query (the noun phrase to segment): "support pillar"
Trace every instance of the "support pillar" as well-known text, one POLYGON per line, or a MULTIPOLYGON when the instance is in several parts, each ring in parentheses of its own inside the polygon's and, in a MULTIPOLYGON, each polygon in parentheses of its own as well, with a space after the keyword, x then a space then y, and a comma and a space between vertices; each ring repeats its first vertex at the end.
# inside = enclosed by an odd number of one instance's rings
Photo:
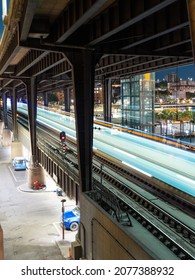
POLYGON ((37 143, 36 134, 36 127, 37 109, 37 96, 36 79, 37 78, 33 77, 26 82, 27 96, 28 113, 29 125, 30 136, 31 148, 32 160, 32 164, 34 167, 37 160, 37 150, 36 141, 37 143))
POLYGON ((5 146, 10 146, 12 141, 12 137, 11 132, 8 128, 8 124, 7 111, 7 97, 5 91, 3 94, 3 115, 4 127, 2 135, 2 146, 7 147, 5 146))
POLYGON ((11 94, 11 104, 12 114, 13 132, 13 137, 11 147, 11 161, 17 156, 23 156, 22 142, 18 142, 18 133, 17 116, 17 95, 15 87, 13 87, 11 94))
POLYGON ((112 80, 110 79, 105 79, 104 84, 104 121, 109 122, 111 122, 111 105, 112 107, 111 103, 112 89, 112 80))
POLYGON ((13 139, 14 141, 18 141, 18 132, 17 117, 17 96, 16 96, 17 94, 15 88, 15 86, 12 90, 12 95, 11 93, 12 99, 11 97, 12 103, 11 101, 12 113, 13 129, 13 139))
POLYGON ((93 123, 94 101, 94 81, 96 58, 94 53, 89 50, 78 50, 77 52, 69 53, 66 52, 65 54, 69 60, 72 65, 73 71, 73 87, 74 99, 76 122, 77 143, 78 157, 79 167, 80 185, 80 192, 88 191, 92 189, 92 158, 93 136, 93 123))
POLYGON ((3 113, 4 127, 6 130, 8 128, 8 124, 7 113, 7 97, 5 91, 3 94, 3 113))
POLYGON ((39 165, 38 161, 37 146, 36 126, 37 110, 37 82, 35 77, 31 77, 30 79, 25 81, 27 93, 28 112, 29 126, 30 135, 31 149, 31 160, 30 167, 28 170, 28 183, 29 187, 32 187, 34 181, 38 181, 42 184, 45 184, 45 176, 43 168, 39 165))
POLYGON ((19 157, 23 156, 23 146, 21 142, 19 141, 18 136, 18 132, 17 115, 17 94, 16 89, 14 86, 11 93, 11 102, 12 114, 13 132, 13 137, 11 145, 11 163, 13 159, 18 156, 19 157))
POLYGON ((48 93, 46 91, 44 94, 44 107, 48 107, 48 93))
POLYGON ((188 13, 189 17, 189 21, 191 36, 192 46, 193 52, 194 64, 195 62, 195 4, 194 0, 189 0, 185 1, 187 2, 188 13))
POLYGON ((0 121, 0 139, 3 133, 3 123, 4 122, 0 121))
POLYGON ((65 109, 66 112, 70 112, 71 97, 71 92, 70 87, 65 87, 64 90, 64 95, 65 109))

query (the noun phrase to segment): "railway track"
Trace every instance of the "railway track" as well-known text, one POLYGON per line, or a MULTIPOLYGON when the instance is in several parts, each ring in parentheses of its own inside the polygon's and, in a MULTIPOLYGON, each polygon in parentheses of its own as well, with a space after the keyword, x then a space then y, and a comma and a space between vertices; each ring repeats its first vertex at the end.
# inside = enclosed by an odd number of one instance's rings
MULTIPOLYGON (((163 183, 163 188, 159 183, 159 179, 152 178, 152 179, 149 178, 138 172, 135 172, 135 170, 123 165, 121 162, 114 160, 110 157, 96 153, 94 158, 100 163, 105 165, 109 167, 112 171, 116 172, 122 177, 130 181, 152 193, 156 196, 157 196, 167 201, 171 204, 177 207, 188 214, 194 218, 195 218, 195 198, 184 193, 167 184, 163 183)), ((128 189, 125 191, 128 192, 128 189)))
MULTIPOLYGON (((135 170, 126 166, 119 161, 118 160, 116 164, 116 159, 114 159, 105 155, 95 151, 94 154, 94 160, 101 161, 104 165, 109 166, 111 170, 116 170, 118 174, 140 186, 150 192, 157 196, 158 196, 172 204, 181 209, 193 217, 195 217, 195 198, 177 189, 172 186, 160 181, 160 180, 153 177, 152 179, 146 178, 143 174, 135 172, 135 170)), ((76 144, 68 139, 67 138, 67 142, 71 147, 73 152, 76 157, 76 144)), ((58 150, 60 149, 59 145, 56 140, 55 141, 53 137, 54 145, 57 145, 56 149, 58 150)), ((22 122, 26 118, 25 114, 22 118, 22 122)), ((43 125, 39 124, 40 129, 43 125)), ((45 125, 43 129, 47 129, 45 125)), ((47 135, 50 136, 49 132, 47 135)))
MULTIPOLYGON (((101 166, 102 162, 95 161, 93 167, 93 174, 95 185, 94 191, 101 192, 101 197, 104 197, 105 189, 111 193, 116 198, 115 202, 123 213, 127 213, 130 218, 128 221, 135 220, 157 239, 172 252, 175 254, 178 259, 187 260, 195 259, 195 230, 181 220, 174 216, 174 213, 178 213, 178 210, 172 211, 173 213, 169 213, 169 208, 167 203, 162 201, 159 204, 159 199, 152 194, 148 195, 145 190, 146 196, 136 190, 137 185, 125 179, 117 174, 120 179, 116 179, 116 170, 111 172, 110 167, 105 164, 103 170, 101 166), (98 183, 102 180, 102 184, 98 183)), ((72 162, 74 167, 78 168, 76 152, 71 148, 68 155, 65 160, 72 162)), ((111 206, 108 212, 112 209, 116 213, 114 206, 111 206)), ((100 204, 100 201, 96 197, 96 202, 100 204)), ((131 222, 127 224, 131 227, 131 222)), ((72 147, 75 145, 71 142, 72 147)), ((120 222, 120 218, 116 220, 120 222)), ((173 207, 170 207, 171 210, 173 207)))
MULTIPOLYGON (((195 233, 194 229, 187 225, 181 220, 179 220, 170 213, 168 205, 164 202, 164 208, 162 201, 158 206, 159 200, 152 195, 149 199, 142 194, 142 195, 131 188, 131 190, 117 179, 113 185, 113 179, 106 171, 102 173, 101 167, 96 167, 94 171, 98 175, 101 173, 103 185, 99 184, 99 179, 95 179, 95 186, 94 188, 95 192, 99 192, 99 196, 95 194, 95 199, 99 205, 103 199, 104 195, 101 194, 105 192, 104 188, 117 198, 117 202, 112 203, 108 203, 111 210, 116 211, 116 206, 120 205, 120 210, 123 212, 128 213, 129 216, 137 221, 155 237, 174 253, 179 259, 195 259, 195 233), (101 197, 101 199, 97 199, 97 197, 101 197)), ((108 200, 108 195, 105 194, 106 198, 104 202, 108 200)), ((107 209, 108 213, 110 211, 107 209)))
MULTIPOLYGON (((178 219, 178 217, 174 216, 174 212, 178 214, 178 209, 172 210, 173 207, 168 206, 167 202, 161 201, 155 196, 153 194, 145 196, 132 188, 132 184, 137 189, 137 185, 129 181, 129 177, 125 176, 126 183, 124 183, 124 174, 118 174, 118 168, 114 169, 112 167, 112 173, 110 173, 110 165, 112 165, 109 160, 108 163, 104 160, 97 159, 97 155, 96 154, 93 166, 94 180, 96 186, 95 190, 101 192, 101 197, 103 192, 102 187, 105 188, 117 198, 117 205, 120 205, 120 209, 138 222, 177 256, 178 259, 187 260, 195 259, 195 229, 190 227, 190 222, 187 226, 184 221, 178 219), (116 179, 116 170, 117 170, 117 178, 120 177, 120 180, 116 179), (98 182, 102 181, 102 185, 98 182), (134 204, 132 208, 132 200, 134 204), (140 211, 140 207, 142 207, 142 211, 140 211), (104 166, 102 169, 102 162, 104 166), (171 209, 169 214, 169 208, 171 209)), ((188 219, 193 222, 193 217, 188 219)), ((74 152, 71 152, 72 156, 74 156, 74 152)), ((131 226, 131 221, 128 225, 131 226)))
MULTIPOLYGON (((99 166, 94 167, 95 172, 97 173, 110 183, 113 186, 124 193, 127 196, 133 199, 145 208, 148 208, 149 210, 154 212, 156 216, 158 216, 167 223, 170 219, 165 215, 160 213, 159 208, 154 205, 150 205, 152 204, 147 201, 147 198, 144 199, 142 195, 141 195, 136 191, 134 191, 132 187, 131 188, 133 182, 134 185, 136 182, 136 186, 139 186, 139 180, 137 181, 131 181, 128 176, 124 176, 123 170, 122 170, 120 166, 119 169, 116 165, 115 168, 111 168, 111 169, 113 173, 109 174, 108 172, 104 172, 104 169, 100 168, 103 161, 105 164, 105 162, 104 158, 102 162, 102 157, 101 156, 101 161, 99 160, 98 159, 100 166, 98 167, 99 166), (115 175, 117 170, 117 175, 119 175, 121 179, 117 180, 115 175), (124 183, 124 178, 128 180, 124 183), (118 172, 119 170, 122 172, 118 172)), ((174 221, 175 222, 171 222, 171 227, 176 228, 177 232, 182 232, 182 227, 174 221)), ((110 166, 113 166, 113 163, 107 162, 107 159, 106 161, 106 165, 110 170, 110 166)), ((195 244, 195 235, 191 235, 191 242, 195 244)), ((195 211, 194 204, 193 206, 190 202, 188 207, 194 211, 195 211)), ((192 218, 194 218, 194 212, 190 214, 192 214, 192 218)), ((125 171, 124 170, 125 174, 129 174, 129 172, 125 171)), ((188 236, 187 235, 186 232, 184 230, 184 235, 188 236)), ((172 205, 176 206, 178 205, 172 204, 169 205, 174 206, 172 205)), ((159 196, 157 196, 161 199, 163 197, 159 196)), ((142 184, 140 186, 142 189, 142 184)), ((156 193, 155 196, 156 198, 156 193)))
MULTIPOLYGON (((108 159, 105 158, 95 153, 94 158, 93 171, 93 175, 96 188, 94 188, 94 191, 104 193, 106 190, 115 196, 120 209, 130 217, 130 219, 135 220, 141 224, 145 229, 162 243, 175 254, 178 259, 183 259, 188 260, 195 259, 195 232, 193 228, 177 217, 173 215, 172 210, 169 214, 168 208, 169 210, 168 204, 164 202, 164 208, 158 204, 159 200, 155 193, 144 196, 142 192, 137 191, 138 185, 143 191, 143 178, 140 182, 140 177, 134 173, 126 170, 121 166, 108 159), (102 180, 102 184, 98 183, 98 180, 102 180), (105 168, 101 168, 103 164, 105 168)), ((76 144, 67 140, 69 148, 70 147, 67 159, 62 158, 66 160, 72 161, 75 168, 78 168, 76 148, 76 144)), ((48 133, 51 137, 45 137, 47 145, 51 144, 53 148, 56 144, 56 149, 61 153, 60 147, 57 141, 48 133)), ((193 212, 193 205, 189 203, 188 211, 189 210, 193 212)), ((148 185, 152 189, 156 189, 156 186, 148 185)), ((160 195, 161 191, 159 191, 157 195, 160 195)), ((145 180, 146 185, 149 184, 145 180)), ((175 212, 179 212, 177 208, 175 212)), ((113 209, 115 213, 114 206, 113 209)))

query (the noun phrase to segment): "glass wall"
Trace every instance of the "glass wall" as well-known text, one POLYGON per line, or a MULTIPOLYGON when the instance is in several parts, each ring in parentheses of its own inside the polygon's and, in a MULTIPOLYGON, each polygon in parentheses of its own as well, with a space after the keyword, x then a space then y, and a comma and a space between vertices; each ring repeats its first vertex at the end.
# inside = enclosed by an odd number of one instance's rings
POLYGON ((154 118, 154 104, 155 84, 155 80, 154 73, 149 73, 142 75, 136 76, 121 80, 121 102, 122 120, 122 124, 132 128, 139 129, 148 132, 153 132, 154 118))

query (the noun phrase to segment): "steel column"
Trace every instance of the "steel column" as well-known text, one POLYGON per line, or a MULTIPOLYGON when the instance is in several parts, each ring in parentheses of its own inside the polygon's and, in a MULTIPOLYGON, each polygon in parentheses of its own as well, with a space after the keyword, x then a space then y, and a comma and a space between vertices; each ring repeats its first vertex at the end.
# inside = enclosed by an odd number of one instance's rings
POLYGON ((195 0, 187 0, 188 13, 189 17, 190 29, 191 34, 192 46, 193 51, 194 63, 195 61, 195 0))
POLYGON ((5 92, 3 94, 3 113, 4 127, 5 128, 7 129, 8 127, 7 111, 7 96, 5 92))
POLYGON ((65 106, 65 110, 66 112, 70 112, 71 97, 70 91, 70 87, 65 87, 64 90, 64 96, 65 106))
POLYGON ((48 92, 45 92, 43 96, 44 96, 44 106, 47 107, 48 107, 48 92))
POLYGON ((80 50, 75 53, 65 53, 69 60, 72 65, 73 71, 73 89, 75 101, 76 130, 77 136, 77 145, 79 166, 80 186, 80 191, 87 191, 91 190, 92 186, 92 158, 93 136, 93 122, 94 100, 94 85, 95 63, 95 56, 93 52, 88 50, 80 50))
POLYGON ((105 79, 104 82, 104 120, 108 122, 111 122, 111 101, 112 81, 110 77, 109 79, 105 79))
POLYGON ((32 163, 35 167, 35 163, 37 160, 37 146, 36 127, 37 109, 37 90, 36 79, 35 77, 31 77, 29 80, 25 81, 27 92, 28 110, 29 127, 30 133, 31 148, 32 158, 32 163))
POLYGON ((17 141, 18 139, 18 132, 17 117, 17 98, 16 93, 17 95, 16 90, 14 86, 12 90, 11 90, 12 92, 11 97, 12 103, 11 101, 12 112, 13 128, 13 135, 14 141, 17 141))

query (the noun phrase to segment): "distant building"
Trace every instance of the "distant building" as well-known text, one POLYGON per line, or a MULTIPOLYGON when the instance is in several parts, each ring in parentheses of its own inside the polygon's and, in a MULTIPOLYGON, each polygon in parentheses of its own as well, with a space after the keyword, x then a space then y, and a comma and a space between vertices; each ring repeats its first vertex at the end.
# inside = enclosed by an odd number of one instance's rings
POLYGON ((168 82, 167 86, 169 90, 173 97, 174 98, 182 99, 186 99, 186 92, 188 92, 195 93, 195 82, 191 80, 184 81, 180 79, 180 80, 173 82, 168 82))
POLYGON ((186 99, 186 92, 184 91, 173 91, 172 94, 172 98, 175 99, 186 99))
POLYGON ((165 76, 165 81, 167 81, 169 83, 174 83, 179 81, 179 78, 176 73, 169 73, 169 74, 165 76))
POLYGON ((102 86, 103 85, 99 84, 95 86, 94 91, 94 104, 103 104, 104 101, 103 98, 102 86))

